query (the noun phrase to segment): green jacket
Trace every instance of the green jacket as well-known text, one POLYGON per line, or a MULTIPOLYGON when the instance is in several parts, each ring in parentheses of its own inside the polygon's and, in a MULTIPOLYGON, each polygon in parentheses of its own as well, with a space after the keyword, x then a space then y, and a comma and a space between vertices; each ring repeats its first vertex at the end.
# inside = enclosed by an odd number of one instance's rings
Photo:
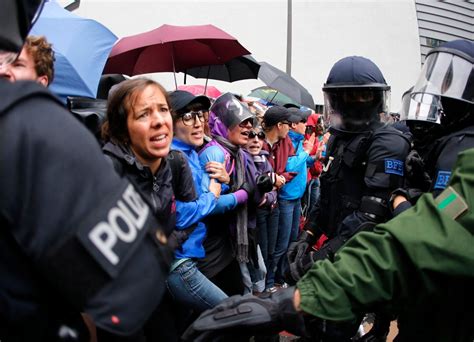
POLYGON ((399 339, 413 341, 473 341, 474 335, 474 181, 474 148, 460 153, 453 171, 449 187, 434 200, 431 194, 424 194, 415 206, 388 222, 377 226, 373 232, 360 232, 341 249, 333 263, 327 260, 316 263, 313 267, 297 284, 301 294, 301 307, 303 311, 324 319, 336 321, 354 320, 358 314, 382 308, 398 314, 399 339))

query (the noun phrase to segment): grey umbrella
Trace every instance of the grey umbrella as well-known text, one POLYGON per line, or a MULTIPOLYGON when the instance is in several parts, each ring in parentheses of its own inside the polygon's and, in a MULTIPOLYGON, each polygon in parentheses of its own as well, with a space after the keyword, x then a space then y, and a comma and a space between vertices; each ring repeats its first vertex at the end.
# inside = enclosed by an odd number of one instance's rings
POLYGON ((283 71, 265 62, 258 62, 261 66, 259 71, 258 78, 264 82, 267 86, 280 92, 297 102, 309 108, 314 108, 314 101, 312 95, 300 83, 283 71))
POLYGON ((221 65, 211 65, 191 68, 185 70, 185 73, 196 78, 201 78, 218 80, 230 82, 247 79, 257 79, 260 67, 260 64, 250 55, 237 57, 221 65))

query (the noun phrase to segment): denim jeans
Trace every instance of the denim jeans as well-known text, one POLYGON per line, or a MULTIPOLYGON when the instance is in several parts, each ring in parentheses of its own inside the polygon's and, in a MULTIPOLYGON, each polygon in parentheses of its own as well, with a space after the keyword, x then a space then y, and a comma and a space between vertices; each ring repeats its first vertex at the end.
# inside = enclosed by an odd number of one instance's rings
POLYGON ((297 237, 299 229, 299 223, 301 211, 301 199, 287 200, 279 199, 278 202, 280 211, 279 216, 278 233, 274 256, 274 264, 273 271, 271 275, 271 279, 267 279, 267 285, 270 287, 274 285, 275 280, 281 284, 283 281, 283 277, 288 268, 288 264, 286 255, 290 242, 295 241, 297 237))
MULTIPOLYGON (((274 262, 274 255, 277 238, 278 231, 279 209, 277 205, 273 210, 267 209, 257 209, 257 226, 258 242, 267 271, 267 278, 269 277, 268 275, 273 269, 275 267, 274 262)), ((273 286, 272 283, 269 287, 273 286)))
POLYGON ((317 179, 311 179, 310 183, 308 185, 309 197, 308 210, 308 214, 315 205, 320 195, 320 182, 319 178, 315 178, 317 179))
POLYGON ((199 271, 194 261, 190 259, 182 263, 169 274, 167 281, 167 286, 174 299, 186 306, 200 312, 204 311, 213 307, 220 303, 223 299, 227 298, 226 294, 199 271))
POLYGON ((251 262, 247 263, 239 263, 245 288, 243 294, 250 294, 254 292, 263 292, 265 289, 266 269, 259 245, 257 248, 258 269, 251 262))

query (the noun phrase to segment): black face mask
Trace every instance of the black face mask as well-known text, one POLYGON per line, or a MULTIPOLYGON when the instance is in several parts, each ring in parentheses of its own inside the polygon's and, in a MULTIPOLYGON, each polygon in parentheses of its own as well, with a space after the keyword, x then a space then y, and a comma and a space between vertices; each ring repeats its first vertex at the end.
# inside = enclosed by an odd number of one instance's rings
POLYGON ((416 150, 421 150, 425 149, 442 135, 442 127, 438 124, 422 121, 407 121, 407 126, 408 126, 413 137, 413 144, 416 150))
POLYGON ((467 126, 474 124, 474 105, 460 100, 443 97, 442 96, 441 101, 443 109, 443 113, 441 115, 441 125, 450 131, 455 131, 467 126))
POLYGON ((365 127, 371 123, 379 121, 379 114, 382 108, 381 101, 376 102, 372 101, 367 102, 361 102, 343 103, 339 104, 336 109, 341 115, 342 121, 342 125, 348 130, 358 130, 358 128, 365 127))

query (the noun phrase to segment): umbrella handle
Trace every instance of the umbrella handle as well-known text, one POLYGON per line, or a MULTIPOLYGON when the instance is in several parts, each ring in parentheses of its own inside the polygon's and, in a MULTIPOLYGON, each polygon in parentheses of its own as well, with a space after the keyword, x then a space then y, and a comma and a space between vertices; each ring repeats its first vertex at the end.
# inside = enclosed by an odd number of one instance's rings
POLYGON ((176 77, 175 65, 174 58, 174 49, 172 46, 172 51, 171 55, 173 68, 173 73, 175 85, 175 90, 178 90, 177 82, 176 77))
POLYGON ((210 70, 210 66, 209 64, 208 68, 206 80, 205 85, 204 91, 204 95, 206 95, 206 92, 209 78, 210 70))
POLYGON ((277 89, 274 95, 270 101, 271 102, 273 103, 273 100, 276 96, 278 94, 278 90, 277 89))

